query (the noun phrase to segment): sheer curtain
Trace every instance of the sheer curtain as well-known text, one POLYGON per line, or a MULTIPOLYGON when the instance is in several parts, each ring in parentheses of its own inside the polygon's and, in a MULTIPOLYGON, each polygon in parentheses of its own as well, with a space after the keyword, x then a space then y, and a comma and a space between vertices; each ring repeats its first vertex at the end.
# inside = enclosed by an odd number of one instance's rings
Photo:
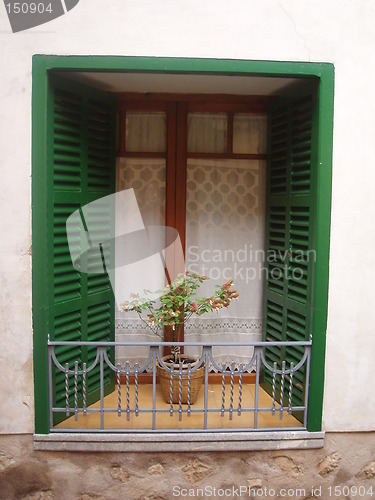
MULTIPOLYGON (((166 171, 164 159, 119 158, 117 164, 117 191, 133 188, 142 218, 145 226, 163 226, 165 222, 165 175, 166 171)), ((151 333, 135 312, 125 313, 119 309, 119 304, 117 304, 115 314, 116 342, 146 342, 161 340, 151 333)), ((144 362, 148 358, 149 352, 148 347, 139 347, 125 348, 121 347, 116 349, 116 362, 123 364, 128 360, 131 364, 144 362)), ((134 292, 140 292, 146 288, 156 290, 165 287, 165 277, 164 270, 154 266, 154 271, 149 282, 142 284, 138 283, 136 276, 134 280, 134 292), (137 285, 141 288, 136 289, 137 285)), ((118 267, 116 271, 115 281, 116 288, 121 286, 120 280, 130 278, 125 269, 118 267)), ((143 266, 143 261, 132 265, 132 271, 136 273, 136 265, 143 266)), ((123 300, 129 300, 124 295, 123 300)), ((160 246, 164 244, 165 239, 160 246)))
MULTIPOLYGON (((216 286, 232 278, 240 299, 231 302, 231 306, 198 318, 192 318, 185 328, 185 341, 209 341, 243 342, 260 340, 262 324, 262 274, 264 247, 264 230, 265 162, 258 160, 189 160, 187 174, 186 266, 188 270, 206 275, 211 279, 202 286, 202 293, 210 295, 216 286)), ((234 362, 236 366, 247 361, 253 349, 217 347, 213 349, 215 361, 229 365, 234 362)), ((193 354, 199 353, 195 347, 187 351, 193 354)))

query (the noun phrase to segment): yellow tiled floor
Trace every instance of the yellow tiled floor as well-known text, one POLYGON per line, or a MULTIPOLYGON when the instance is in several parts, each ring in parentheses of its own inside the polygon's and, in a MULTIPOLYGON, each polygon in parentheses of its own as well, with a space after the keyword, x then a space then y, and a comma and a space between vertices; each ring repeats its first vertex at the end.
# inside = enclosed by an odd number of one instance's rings
MULTIPOLYGON (((122 429, 126 430, 137 429, 152 430, 152 385, 146 384, 140 384, 138 394, 138 406, 140 410, 149 410, 149 412, 140 411, 137 417, 132 411, 127 418, 126 410, 126 387, 122 386, 122 410, 120 417, 116 411, 104 414, 104 429, 122 429)), ((204 390, 202 386, 197 400, 195 404, 191 406, 192 411, 189 417, 186 412, 187 405, 182 406, 183 410, 182 419, 179 421, 178 404, 174 404, 174 412, 171 417, 169 411, 170 405, 165 402, 161 392, 161 388, 157 385, 156 392, 156 408, 168 410, 162 413, 156 413, 156 429, 202 429, 204 421, 203 409, 200 413, 193 411, 204 407, 204 390)), ((208 389, 208 408, 218 410, 217 412, 208 412, 207 423, 209 429, 254 428, 254 412, 243 412, 239 416, 237 411, 233 411, 231 420, 227 410, 222 417, 220 412, 222 388, 220 384, 209 384, 208 389)), ((282 419, 280 419, 279 405, 276 405, 276 413, 272 416, 272 398, 260 387, 258 408, 266 408, 271 411, 258 413, 258 428, 287 427, 300 427, 303 425, 295 418, 284 410, 282 419)), ((100 428, 100 412, 85 414, 79 413, 77 422, 73 416, 69 418, 56 426, 56 428, 92 429, 100 428)), ((255 401, 255 386, 251 384, 244 384, 242 390, 242 408, 253 408, 255 401)), ((104 409, 117 409, 117 390, 104 398, 104 409)), ((135 395, 134 386, 130 386, 129 396, 130 408, 134 410, 135 406, 135 395)), ((238 408, 238 386, 234 385, 233 409, 238 408)), ((229 408, 229 389, 226 390, 225 409, 229 408)), ((89 407, 100 409, 100 401, 89 407)))

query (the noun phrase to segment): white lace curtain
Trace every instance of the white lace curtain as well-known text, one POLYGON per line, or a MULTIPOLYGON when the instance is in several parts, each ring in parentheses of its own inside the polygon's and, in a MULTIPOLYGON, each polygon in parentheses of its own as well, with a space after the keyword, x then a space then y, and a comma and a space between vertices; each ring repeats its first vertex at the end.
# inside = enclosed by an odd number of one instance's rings
MULTIPOLYGON (((190 159, 187 166, 186 247, 186 270, 208 275, 211 279, 203 284, 202 295, 211 294, 217 284, 233 279, 240 299, 232 302, 230 307, 198 318, 192 318, 185 328, 185 341, 242 342, 260 340, 262 321, 262 273, 264 248, 265 192, 265 162, 260 160, 190 159)), ((164 224, 165 190, 165 160, 121 158, 118 163, 117 191, 133 187, 145 225, 164 224)), ((189 117, 188 147, 190 151, 201 152, 204 146, 208 152, 220 152, 222 143, 227 140, 223 115, 205 116, 202 120, 189 117)), ((252 152, 264 152, 265 144, 264 118, 251 115, 239 115, 234 123, 236 149, 240 152, 250 152, 246 149, 251 142, 252 152)), ((125 314, 116 310, 116 341, 149 341, 158 339, 149 334, 136 315, 125 314)), ((247 361, 252 353, 252 349, 214 347, 215 362, 238 365, 247 361)), ((125 350, 120 348, 116 354, 117 361, 143 362, 148 356, 148 347, 125 350)), ((188 348, 185 352, 199 354, 199 348, 188 348)))
MULTIPOLYGON (((163 226, 165 222, 165 175, 166 171, 164 159, 119 158, 117 164, 117 191, 133 188, 135 193, 140 212, 145 226, 163 226)), ((126 313, 122 312, 117 304, 115 315, 116 341, 133 342, 141 342, 160 341, 161 339, 152 334, 134 312, 126 313)), ((149 347, 121 347, 116 349, 116 361, 124 364, 127 360, 133 365, 137 363, 142 364, 148 358, 149 347)), ((136 290, 139 284, 135 279, 133 291, 140 291, 146 288, 159 289, 164 287, 166 277, 158 272, 155 277, 155 267, 151 282, 142 284, 140 290, 136 290)), ((126 270, 117 267, 115 279, 116 288, 121 286, 121 280, 125 279, 126 270)), ((128 294, 124 293, 123 301, 129 300, 128 294)), ((142 262, 134 264, 142 266, 142 262)), ((122 296, 117 291, 116 296, 122 296)), ((127 286, 127 293, 130 287, 127 286)))
MULTIPOLYGON (((262 251, 264 247, 264 216, 265 166, 263 161, 255 160, 189 160, 187 173, 186 260, 187 269, 209 276, 210 280, 204 283, 202 290, 208 295, 212 293, 215 286, 232 279, 239 294, 239 299, 231 303, 230 307, 192 319, 185 329, 185 341, 244 342, 259 340, 262 326, 262 251)), ((252 353, 252 349, 221 347, 215 347, 213 352, 216 362, 229 364, 233 362, 237 365, 246 361, 252 353)), ((197 348, 190 348, 189 353, 197 353, 197 348)))

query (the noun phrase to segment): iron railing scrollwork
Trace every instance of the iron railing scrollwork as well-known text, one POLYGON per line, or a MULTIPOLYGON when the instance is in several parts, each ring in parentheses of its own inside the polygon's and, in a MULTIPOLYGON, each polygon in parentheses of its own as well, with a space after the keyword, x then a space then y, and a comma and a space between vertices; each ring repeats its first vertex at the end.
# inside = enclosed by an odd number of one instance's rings
POLYGON ((181 347, 201 347, 201 355, 197 363, 189 364, 183 371, 181 363, 176 371, 162 360, 162 348, 177 344, 168 342, 149 342, 149 358, 141 364, 130 365, 127 361, 124 366, 111 360, 108 354, 110 348, 123 347, 134 347, 145 344, 133 342, 57 342, 48 340, 49 373, 49 415, 51 432, 129 432, 128 428, 120 426, 105 426, 105 415, 109 413, 116 414, 121 419, 125 415, 128 422, 145 414, 151 415, 149 426, 132 428, 130 432, 157 432, 161 430, 156 421, 156 416, 164 415, 165 420, 177 414, 179 422, 194 415, 202 415, 202 422, 199 428, 190 426, 186 419, 186 428, 162 427, 163 432, 185 431, 189 432, 210 431, 256 431, 270 429, 259 421, 262 415, 267 414, 279 417, 280 423, 271 430, 307 430, 308 396, 310 369, 311 341, 289 342, 259 342, 245 343, 213 342, 178 343, 181 347), (219 364, 214 360, 213 351, 214 346, 243 347, 253 347, 253 353, 250 359, 236 368, 234 364, 219 364), (89 367, 84 363, 80 367, 79 360, 69 363, 59 362, 58 349, 96 347, 96 355, 89 367), (297 363, 284 360, 270 364, 267 359, 266 349, 274 346, 281 347, 301 346, 304 352, 297 363), (163 405, 157 404, 157 364, 165 370, 170 378, 170 393, 169 404, 163 405), (204 366, 203 405, 191 405, 191 383, 193 374, 204 366), (151 407, 144 407, 141 402, 142 385, 140 379, 145 370, 151 371, 152 401, 151 407), (73 425, 55 426, 56 415, 61 420, 71 417, 75 422, 92 414, 99 415, 96 425, 88 427, 73 425), (209 400, 210 370, 213 366, 219 378, 220 400, 213 404, 209 400), (113 377, 112 391, 115 395, 116 404, 109 408, 105 403, 105 380, 109 370, 113 377), (97 405, 88 405, 88 380, 94 376, 98 390, 97 405), (303 399, 295 397, 295 381, 297 373, 304 373, 303 399), (57 372, 63 374, 65 383, 57 405, 55 381, 57 372), (215 413, 223 418, 222 427, 214 428, 208 424, 209 416, 215 413), (296 425, 281 425, 285 414, 297 416, 296 425), (263 388, 269 393, 270 405, 266 406, 262 403, 260 395, 263 388), (182 377, 187 378, 187 402, 182 401, 182 377), (234 416, 243 418, 244 424, 234 427, 225 423, 233 421, 234 416), (246 386, 251 386, 252 401, 244 397, 246 386), (268 372, 268 386, 264 381, 264 372, 268 372), (173 391, 178 393, 177 402, 173 402, 173 391), (252 374, 251 382, 244 382, 248 374, 252 374), (253 415, 250 423, 246 416, 253 415))

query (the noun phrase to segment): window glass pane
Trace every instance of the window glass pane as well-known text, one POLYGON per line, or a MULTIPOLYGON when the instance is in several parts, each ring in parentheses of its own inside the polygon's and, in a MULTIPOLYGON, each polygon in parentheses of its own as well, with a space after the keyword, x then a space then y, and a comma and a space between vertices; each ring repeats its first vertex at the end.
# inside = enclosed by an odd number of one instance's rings
POLYGON ((126 112, 126 152, 166 152, 166 113, 162 112, 126 112))
POLYGON ((214 114, 208 113, 188 113, 188 128, 187 149, 188 153, 225 153, 227 150, 227 115, 224 113, 218 113, 214 114))
POLYGON ((265 115, 245 114, 234 114, 233 127, 233 153, 238 154, 265 154, 267 147, 266 139, 267 135, 267 119, 265 115))

